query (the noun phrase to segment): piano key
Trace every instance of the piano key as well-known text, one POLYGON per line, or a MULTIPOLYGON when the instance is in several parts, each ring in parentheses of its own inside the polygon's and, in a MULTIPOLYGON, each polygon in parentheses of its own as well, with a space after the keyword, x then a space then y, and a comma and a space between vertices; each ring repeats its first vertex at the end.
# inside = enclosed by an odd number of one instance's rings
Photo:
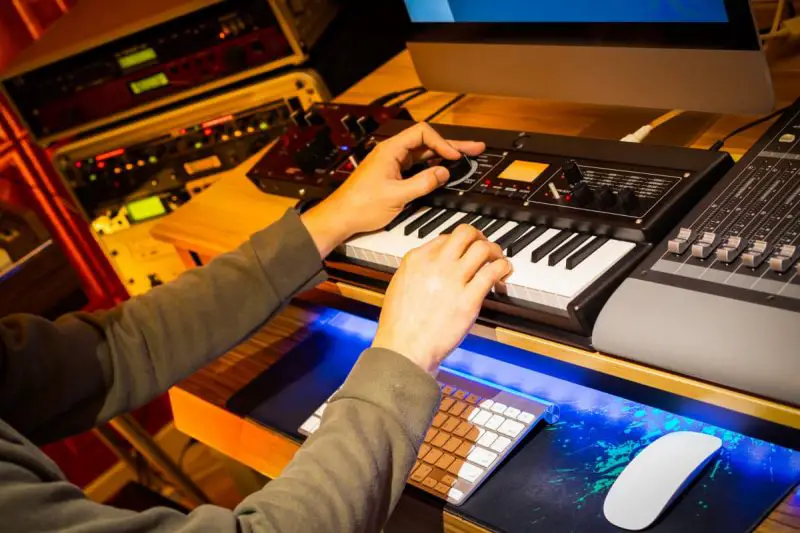
POLYGON ((590 239, 591 235, 579 234, 574 237, 565 243, 559 248, 549 255, 548 260, 549 266, 554 266, 563 260, 590 239))
POLYGON ((494 221, 491 217, 482 217, 474 221, 473 221, 471 225, 480 231, 482 231, 494 221))
POLYGON ((548 231, 548 228, 544 226, 537 226, 516 241, 509 245, 508 250, 508 256, 513 257, 528 246, 533 242, 539 239, 542 235, 548 231))
POLYGON ((473 213, 459 213, 463 215, 454 223, 440 233, 444 235, 451 234, 459 225, 466 224, 470 224, 479 218, 480 215, 473 213))
POLYGON ((386 225, 385 231, 389 231, 402 223, 420 209, 417 206, 407 205, 395 218, 386 225))
POLYGON ((608 241, 608 239, 604 237, 596 237, 586 245, 579 249, 569 257, 567 258, 566 265, 566 270, 572 270, 576 267, 608 241))
POLYGON ((531 261, 535 263, 539 261, 548 255, 557 247, 567 239, 575 234, 566 230, 562 230, 552 237, 546 242, 534 250, 531 255, 531 261))
POLYGON ((485 237, 488 239, 493 235, 499 231, 504 226, 510 222, 498 219, 493 222, 482 231, 485 237))
POLYGON ((619 262, 623 257, 636 246, 632 243, 610 239, 605 244, 573 270, 568 271, 562 265, 553 269, 562 272, 571 272, 573 275, 562 276, 563 280, 560 286, 560 294, 565 297, 571 299, 619 262))
POLYGON ((435 217, 429 222, 420 228, 417 235, 421 238, 425 237, 431 233, 436 229, 441 226, 455 214, 455 211, 445 210, 435 217))
POLYGON ((494 241, 497 244, 504 250, 509 247, 512 243, 523 235, 531 226, 527 224, 518 224, 509 231, 503 234, 494 241))
POLYGON ((405 226, 404 230, 404 234, 407 236, 413 233, 421 227, 445 210, 442 208, 432 208, 428 210, 428 211, 405 226))

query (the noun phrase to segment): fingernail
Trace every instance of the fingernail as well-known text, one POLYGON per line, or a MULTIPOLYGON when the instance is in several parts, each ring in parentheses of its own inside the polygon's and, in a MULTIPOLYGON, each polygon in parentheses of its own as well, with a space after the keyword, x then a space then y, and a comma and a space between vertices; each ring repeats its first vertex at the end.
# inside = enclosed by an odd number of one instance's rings
POLYGON ((440 181, 442 181, 446 180, 449 176, 449 172, 446 168, 442 167, 439 167, 435 168, 434 173, 435 177, 440 181))

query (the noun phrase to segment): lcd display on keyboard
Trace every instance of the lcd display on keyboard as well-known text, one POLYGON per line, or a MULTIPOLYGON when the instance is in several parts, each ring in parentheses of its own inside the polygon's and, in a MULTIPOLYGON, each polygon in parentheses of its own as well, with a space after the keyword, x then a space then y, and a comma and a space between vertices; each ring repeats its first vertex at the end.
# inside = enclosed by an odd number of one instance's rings
MULTIPOLYGON (((558 408, 550 402, 524 395, 516 394, 475 381, 455 370, 442 368, 436 377, 442 392, 442 400, 424 439, 409 478, 409 483, 455 505, 460 505, 467 499, 540 420, 550 423, 555 422, 558 416, 558 408)), ((320 427, 327 404, 326 402, 298 428, 301 435, 310 436, 320 427)))

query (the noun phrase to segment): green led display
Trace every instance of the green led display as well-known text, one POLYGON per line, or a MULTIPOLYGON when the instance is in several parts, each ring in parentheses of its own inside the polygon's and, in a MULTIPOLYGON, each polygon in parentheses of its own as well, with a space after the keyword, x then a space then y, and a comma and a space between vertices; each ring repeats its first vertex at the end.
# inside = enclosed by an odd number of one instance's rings
POLYGON ((146 48, 118 58, 118 63, 122 69, 127 69, 157 59, 156 51, 151 48, 146 48))
POLYGON ((166 209, 159 197, 155 196, 132 202, 127 205, 128 214, 131 220, 135 222, 143 221, 166 213, 166 209))
POLYGON ((164 73, 160 73, 132 82, 129 85, 132 92, 137 95, 169 85, 169 80, 164 73))

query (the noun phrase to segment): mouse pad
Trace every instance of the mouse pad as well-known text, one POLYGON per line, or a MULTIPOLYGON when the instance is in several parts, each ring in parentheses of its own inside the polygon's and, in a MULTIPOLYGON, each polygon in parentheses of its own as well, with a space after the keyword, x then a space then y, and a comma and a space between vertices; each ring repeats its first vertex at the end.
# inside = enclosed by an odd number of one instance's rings
MULTIPOLYGON (((622 531, 608 523, 601 512, 604 498, 617 476, 639 451, 665 433, 683 430, 703 432, 721 437, 724 449, 648 531, 685 533, 694 531, 731 533, 748 531, 757 526, 800 480, 800 452, 776 445, 508 363, 501 359, 511 350, 518 361, 522 350, 470 337, 447 361, 446 366, 552 401, 560 406, 561 418, 556 424, 538 426, 465 504, 449 510, 490 529, 512 532, 609 532, 622 531)), ((300 440, 297 428, 343 381, 361 351, 368 347, 375 330, 375 322, 341 312, 333 312, 314 325, 312 335, 230 400, 228 409, 300 440)))

